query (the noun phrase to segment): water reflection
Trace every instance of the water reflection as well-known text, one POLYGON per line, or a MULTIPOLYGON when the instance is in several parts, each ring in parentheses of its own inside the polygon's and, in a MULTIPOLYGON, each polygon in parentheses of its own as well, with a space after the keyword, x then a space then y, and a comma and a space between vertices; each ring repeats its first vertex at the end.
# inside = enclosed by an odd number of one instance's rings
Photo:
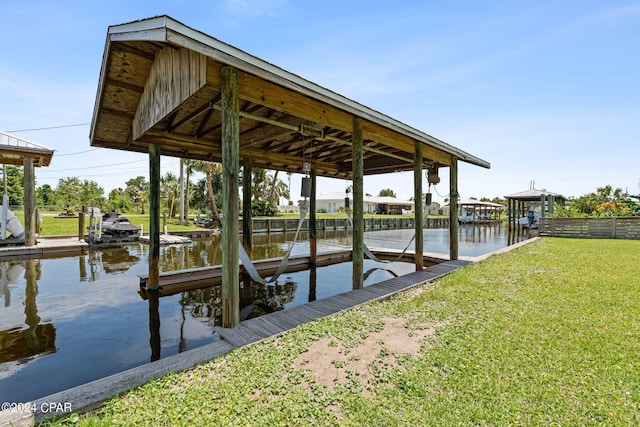
POLYGON ((5 299, 5 308, 10 306, 11 287, 20 279, 20 275, 24 272, 25 289, 24 296, 24 323, 4 330, 0 330, 0 363, 14 362, 3 366, 0 377, 7 375, 39 357, 56 352, 55 342, 56 338, 56 329, 51 323, 45 322, 41 323, 41 318, 38 314, 36 299, 38 294, 38 287, 37 282, 41 274, 40 265, 40 260, 33 259, 5 262, 0 265, 1 280, 5 299))

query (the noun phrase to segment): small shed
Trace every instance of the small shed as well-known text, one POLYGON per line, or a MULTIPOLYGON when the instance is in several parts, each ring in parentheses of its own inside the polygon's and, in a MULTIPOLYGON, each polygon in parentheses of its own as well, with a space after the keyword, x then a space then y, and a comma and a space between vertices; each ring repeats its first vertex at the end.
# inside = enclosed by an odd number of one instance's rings
MULTIPOLYGON (((36 209, 35 186, 35 167, 49 166, 53 156, 54 150, 48 148, 19 137, 14 136, 4 132, 0 132, 0 164, 7 165, 23 166, 24 170, 24 214, 25 246, 34 246, 36 243, 36 209)), ((3 199, 2 208, 3 219, 2 223, 3 232, 7 216, 8 200, 3 199)))

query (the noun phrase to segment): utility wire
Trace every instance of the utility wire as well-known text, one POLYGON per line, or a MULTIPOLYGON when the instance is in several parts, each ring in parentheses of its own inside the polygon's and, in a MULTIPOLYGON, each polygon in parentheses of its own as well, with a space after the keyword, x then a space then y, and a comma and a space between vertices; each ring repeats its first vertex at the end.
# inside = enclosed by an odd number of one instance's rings
POLYGON ((27 129, 11 130, 5 132, 9 133, 16 133, 34 131, 56 129, 74 127, 89 125, 91 123, 80 123, 78 124, 63 125, 57 126, 48 127, 36 128, 27 129))
POLYGON ((94 148, 92 149, 91 149, 79 152, 63 154, 55 154, 56 157, 69 156, 74 155, 81 154, 97 150, 100 148, 94 148))

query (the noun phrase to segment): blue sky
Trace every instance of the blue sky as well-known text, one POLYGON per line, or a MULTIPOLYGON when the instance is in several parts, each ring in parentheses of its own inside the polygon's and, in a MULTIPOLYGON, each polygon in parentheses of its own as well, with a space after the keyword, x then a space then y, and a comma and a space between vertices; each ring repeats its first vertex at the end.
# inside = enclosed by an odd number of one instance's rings
MULTIPOLYGON (((454 145, 492 163, 488 170, 460 163, 459 189, 462 197, 499 197, 528 189, 532 180, 536 187, 570 196, 581 196, 605 185, 626 189, 633 194, 640 194, 640 1, 379 1, 314 0, 126 1, 25 1, 0 3, 0 129, 56 150, 51 167, 36 170, 37 183, 56 186, 59 178, 75 176, 96 181, 108 192, 132 177, 147 174, 147 155, 89 147, 88 135, 108 26, 162 14, 174 19, 454 145), (71 125, 75 126, 20 132, 15 131, 71 125)), ((364 178, 365 192, 375 195, 383 188, 392 188, 402 199, 413 196, 411 172, 364 178)), ((343 191, 349 183, 340 180, 318 179, 319 192, 343 191)), ((448 195, 448 169, 443 169, 437 194, 448 195)), ((179 170, 177 158, 163 158, 162 172, 179 170)), ((299 195, 299 178, 294 176, 292 194, 299 195)))

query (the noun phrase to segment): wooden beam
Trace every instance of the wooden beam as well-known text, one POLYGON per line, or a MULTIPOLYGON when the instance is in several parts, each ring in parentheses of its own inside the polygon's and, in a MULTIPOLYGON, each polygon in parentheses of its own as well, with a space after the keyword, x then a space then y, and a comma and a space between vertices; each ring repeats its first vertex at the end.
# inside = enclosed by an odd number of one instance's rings
POLYGON ((415 141, 414 168, 414 196, 415 240, 415 254, 414 259, 416 271, 422 271, 424 267, 423 250, 424 252, 423 209, 423 195, 422 184, 423 168, 422 145, 419 141, 415 141))
MULTIPOLYGON (((242 83, 240 90, 240 97, 249 101, 326 126, 351 133, 352 125, 352 114, 340 109, 278 85, 256 76, 243 72, 239 72, 239 78, 242 83)), ((367 138, 412 154, 414 150, 414 139, 372 122, 361 119, 362 123, 363 133, 367 138)), ((446 165, 451 163, 451 155, 441 150, 423 143, 424 156, 446 165)), ((211 60, 207 64, 207 83, 215 88, 220 87, 220 66, 211 60)))
POLYGON ((35 246, 36 242, 35 232, 36 226, 36 209, 35 186, 35 181, 34 158, 26 155, 23 159, 24 177, 24 210, 25 246, 35 246))
POLYGON ((458 200, 459 196, 458 189, 458 171, 457 158, 453 157, 450 166, 450 210, 449 215, 450 231, 449 235, 450 245, 450 260, 458 260, 458 200))
POLYGON ((353 258, 352 263, 353 273, 352 275, 353 289, 362 289, 364 280, 363 276, 364 258, 364 220, 363 213, 364 209, 363 198, 363 145, 362 122, 361 118, 353 117, 352 149, 353 155, 353 221, 353 258))
POLYGON ((238 189, 239 167, 239 85, 237 69, 225 65, 221 71, 222 117, 222 200, 223 217, 222 238, 222 266, 223 270, 222 285, 222 326, 226 328, 236 327, 240 321, 239 298, 239 262, 238 221, 239 213, 238 208, 239 200, 238 189))

